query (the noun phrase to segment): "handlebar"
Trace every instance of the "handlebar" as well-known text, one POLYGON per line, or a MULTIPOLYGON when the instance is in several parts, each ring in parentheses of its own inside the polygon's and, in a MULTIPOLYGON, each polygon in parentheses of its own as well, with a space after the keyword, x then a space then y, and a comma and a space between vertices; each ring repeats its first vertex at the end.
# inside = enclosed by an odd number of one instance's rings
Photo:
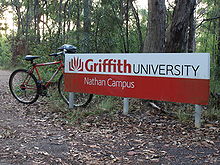
POLYGON ((63 55, 66 53, 76 53, 77 48, 75 46, 67 44, 65 44, 59 48, 57 49, 62 52, 54 53, 53 53, 48 56, 54 56, 55 57, 63 55))
POLYGON ((55 53, 49 54, 49 56, 54 56, 55 57, 60 56, 65 54, 62 52, 59 52, 55 53))

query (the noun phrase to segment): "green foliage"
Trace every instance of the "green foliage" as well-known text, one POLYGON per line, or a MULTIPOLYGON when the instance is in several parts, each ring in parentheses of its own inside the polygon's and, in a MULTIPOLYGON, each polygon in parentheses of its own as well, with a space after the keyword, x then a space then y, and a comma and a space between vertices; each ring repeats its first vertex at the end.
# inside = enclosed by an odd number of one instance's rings
MULTIPOLYGON (((206 52, 211 54, 211 60, 210 58, 211 66, 210 74, 211 76, 210 89, 212 93, 219 93, 220 91, 220 46, 219 48, 220 40, 220 32, 219 19, 214 18, 220 16, 220 12, 219 8, 220 6, 220 2, 218 1, 203 0, 202 2, 205 7, 198 10, 198 14, 202 15, 201 20, 209 19, 207 20, 202 22, 197 30, 197 35, 196 42, 197 52, 206 52)), ((212 99, 210 101, 211 108, 210 106, 205 112, 206 114, 205 116, 207 117, 209 113, 210 115, 214 113, 212 112, 218 109, 218 108, 211 106, 214 104, 219 101, 212 99)))
MULTIPOLYGON (((3 10, 12 9, 14 13, 14 23, 17 28, 17 30, 8 35, 8 39, 12 44, 13 57, 16 56, 18 62, 16 63, 27 65, 22 61, 22 57, 27 54, 39 55, 43 57, 40 61, 48 60, 47 55, 58 50, 55 50, 63 44, 66 43, 72 44, 78 47, 78 52, 83 52, 85 44, 85 33, 83 29, 84 24, 83 7, 83 0, 71 1, 63 1, 53 0, 45 1, 13 1, 5 0, 1 2, 5 9, 3 10)), ((125 15, 126 11, 126 1, 116 0, 111 1, 102 0, 98 1, 92 1, 91 11, 90 16, 91 24, 89 44, 90 48, 90 52, 110 53, 123 52, 127 49, 131 52, 139 52, 140 43, 134 15, 132 10, 130 7, 128 16, 129 16, 128 38, 125 37, 126 31, 126 19, 125 15)), ((144 38, 146 30, 147 12, 143 9, 139 11, 140 18, 140 22, 142 34, 142 38, 144 38)))
MULTIPOLYGON (((218 90, 216 89, 214 89, 214 91, 218 91, 218 92, 212 92, 210 96, 209 104, 206 109, 205 108, 203 115, 204 113, 204 117, 206 120, 215 121, 219 121, 220 119, 220 100, 219 93, 220 91, 218 87, 218 90)), ((216 86, 220 87, 220 83, 219 80, 216 86)))
POLYGON ((3 67, 8 68, 10 65, 11 56, 10 45, 6 38, 2 36, 0 38, 0 66, 3 67))
POLYGON ((192 120, 192 115, 188 113, 187 113, 185 109, 181 109, 181 107, 176 113, 176 115, 178 119, 179 120, 184 123, 188 122, 192 120))
POLYGON ((99 105, 100 109, 107 110, 108 111, 112 110, 115 106, 115 97, 105 97, 107 98, 103 100, 99 105))
POLYGON ((212 107, 204 111, 204 118, 211 121, 219 121, 220 119, 220 108, 218 107, 212 107))
POLYGON ((108 114, 110 118, 112 114, 114 114, 117 109, 117 106, 116 106, 118 99, 117 101, 116 97, 106 96, 96 95, 93 99, 93 100, 88 106, 90 107, 86 108, 78 108, 73 110, 75 111, 69 111, 67 114, 67 118, 69 122, 76 123, 83 121, 85 118, 89 118, 91 116, 95 116, 99 115, 108 114))

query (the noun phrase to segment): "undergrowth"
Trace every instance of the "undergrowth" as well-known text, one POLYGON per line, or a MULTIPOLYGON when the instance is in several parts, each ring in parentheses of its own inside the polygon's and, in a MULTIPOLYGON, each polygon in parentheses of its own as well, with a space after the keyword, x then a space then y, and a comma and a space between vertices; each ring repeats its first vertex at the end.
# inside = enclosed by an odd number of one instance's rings
POLYGON ((89 105, 85 108, 80 108, 80 107, 70 110, 69 111, 66 116, 68 121, 72 123, 79 123, 83 122, 85 118, 100 116, 104 114, 108 114, 110 118, 117 110, 117 108, 116 104, 118 101, 116 97, 108 96, 103 96, 95 95, 93 98, 93 99, 89 105))
POLYGON ((210 98, 209 104, 205 110, 204 111, 203 115, 205 119, 212 121, 220 121, 220 95, 217 93, 211 93, 210 98))
POLYGON ((83 122, 85 118, 92 117, 104 114, 108 114, 110 116, 114 114, 117 108, 116 104, 118 101, 117 97, 107 96, 94 95, 93 99, 92 100, 86 108, 80 107, 74 107, 73 109, 69 109, 67 104, 63 101, 56 87, 52 88, 50 88, 48 89, 48 93, 49 97, 44 97, 44 99, 48 102, 50 110, 54 112, 62 112, 63 114, 64 120, 68 121, 68 123, 70 123, 74 124, 83 122))
MULTIPOLYGON (((78 107, 79 108, 69 109, 68 107, 62 100, 58 93, 57 89, 53 89, 51 93, 52 93, 51 97, 47 98, 51 108, 53 111, 62 112, 64 115, 64 120, 74 124, 79 124, 83 122, 89 118, 94 118, 97 116, 101 116, 106 113, 111 118, 116 112, 121 111, 122 113, 123 105, 122 98, 109 96, 105 96, 95 95, 92 100, 86 108, 82 108, 78 107)), ((187 104, 176 103, 160 102, 159 107, 163 110, 170 113, 164 114, 162 115, 166 115, 175 114, 177 120, 183 123, 190 123, 194 122, 195 105, 187 104)), ((203 121, 210 121, 214 122, 220 120, 220 112, 219 107, 215 103, 214 106, 211 102, 209 106, 203 106, 203 121)), ((135 113, 139 111, 143 111, 143 105, 140 104, 141 101, 138 99, 132 99, 137 101, 130 101, 130 106, 129 113, 135 113)), ((145 111, 151 111, 154 107, 150 107, 145 111)), ((163 112, 157 111, 158 115, 163 112)))

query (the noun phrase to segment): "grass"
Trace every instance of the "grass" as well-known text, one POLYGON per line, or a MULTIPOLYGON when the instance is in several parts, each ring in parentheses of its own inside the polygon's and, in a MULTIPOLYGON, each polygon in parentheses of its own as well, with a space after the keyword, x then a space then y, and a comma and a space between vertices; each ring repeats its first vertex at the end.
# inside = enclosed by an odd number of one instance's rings
POLYGON ((67 120, 72 123, 78 123, 82 122, 85 118, 88 118, 92 116, 97 116, 105 114, 107 114, 110 116, 114 114, 116 110, 116 108, 115 103, 117 102, 115 99, 115 97, 107 96, 100 96, 96 95, 93 99, 94 99, 88 106, 87 108, 80 108, 80 107, 68 112, 66 118, 67 116, 67 120))
POLYGON ((211 121, 219 121, 220 119, 220 108, 218 107, 219 108, 215 107, 211 107, 213 108, 210 108, 204 111, 204 115, 203 113, 205 119, 207 119, 211 121))
MULTIPOLYGON (((87 119, 91 117, 97 116, 101 116, 104 114, 108 114, 109 116, 110 117, 114 115, 117 110, 121 109, 121 98, 108 96, 103 96, 95 95, 91 103, 85 108, 80 108, 80 107, 70 110, 69 110, 67 105, 64 103, 59 95, 58 91, 53 91, 51 97, 47 98, 50 105, 52 111, 60 112, 64 114, 64 120, 66 120, 70 123, 76 124, 77 123, 81 123, 87 119)), ((194 105, 184 104, 179 104, 175 106, 171 111, 175 113, 177 118, 180 122, 185 123, 193 122, 194 120, 194 115, 195 109, 194 105)), ((203 110, 203 119, 206 120, 213 121, 220 120, 220 108, 218 107, 209 105, 209 107, 202 107, 206 110, 203 110)), ((136 111, 142 107, 137 107, 133 110, 136 111)), ((173 104, 169 106, 173 107, 173 104)), ((56 90, 58 89, 54 89, 52 90, 56 90)), ((129 106, 133 106, 135 105, 131 105, 129 106)))
POLYGON ((176 113, 176 115, 179 121, 184 122, 182 123, 186 123, 192 120, 192 114, 189 113, 183 109, 180 108, 176 113))
POLYGON ((93 98, 93 99, 86 108, 76 107, 73 109, 69 109, 67 104, 65 103, 64 102, 59 94, 57 87, 55 86, 56 87, 49 88, 48 91, 48 95, 51 95, 48 97, 41 97, 41 99, 44 99, 49 105, 49 111, 54 112, 62 113, 64 119, 62 119, 67 121, 70 123, 77 124, 75 123, 80 123, 86 119, 92 116, 98 116, 106 113, 110 116, 115 113, 116 107, 115 105, 117 101, 116 97, 107 96, 103 96, 95 95, 93 98))
POLYGON ((115 104, 114 103, 114 99, 116 98, 112 97, 108 96, 110 97, 106 97, 104 100, 103 99, 99 105, 100 109, 102 109, 108 111, 112 110, 113 109, 115 104))
POLYGON ((204 110, 204 119, 212 121, 216 120, 220 120, 220 95, 216 93, 212 93, 210 97, 209 104, 210 105, 208 105, 206 110, 204 110))
POLYGON ((106 112, 99 109, 93 110, 89 110, 89 111, 84 109, 84 111, 82 108, 78 108, 76 109, 72 110, 74 111, 69 111, 66 116, 67 117, 67 121, 74 124, 76 123, 80 123, 81 122, 86 118, 90 116, 95 116, 100 115, 106 112))

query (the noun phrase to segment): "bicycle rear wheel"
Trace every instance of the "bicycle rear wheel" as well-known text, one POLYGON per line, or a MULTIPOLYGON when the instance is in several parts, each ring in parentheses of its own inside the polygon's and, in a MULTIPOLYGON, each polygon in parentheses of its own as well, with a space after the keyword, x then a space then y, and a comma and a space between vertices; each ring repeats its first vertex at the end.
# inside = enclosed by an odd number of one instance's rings
MULTIPOLYGON (((93 95, 94 94, 81 93, 75 93, 74 98, 74 106, 77 107, 85 107, 91 102, 93 95)), ((64 78, 63 74, 62 74, 59 79, 58 86, 58 90, 61 96, 65 103, 69 105, 69 92, 65 92, 64 89, 64 78)))
POLYGON ((24 69, 17 69, 19 70, 15 70, 11 75, 9 79, 9 87, 12 94, 19 102, 26 104, 31 104, 37 101, 38 97, 39 97, 37 85, 37 80, 35 76, 24 69))

